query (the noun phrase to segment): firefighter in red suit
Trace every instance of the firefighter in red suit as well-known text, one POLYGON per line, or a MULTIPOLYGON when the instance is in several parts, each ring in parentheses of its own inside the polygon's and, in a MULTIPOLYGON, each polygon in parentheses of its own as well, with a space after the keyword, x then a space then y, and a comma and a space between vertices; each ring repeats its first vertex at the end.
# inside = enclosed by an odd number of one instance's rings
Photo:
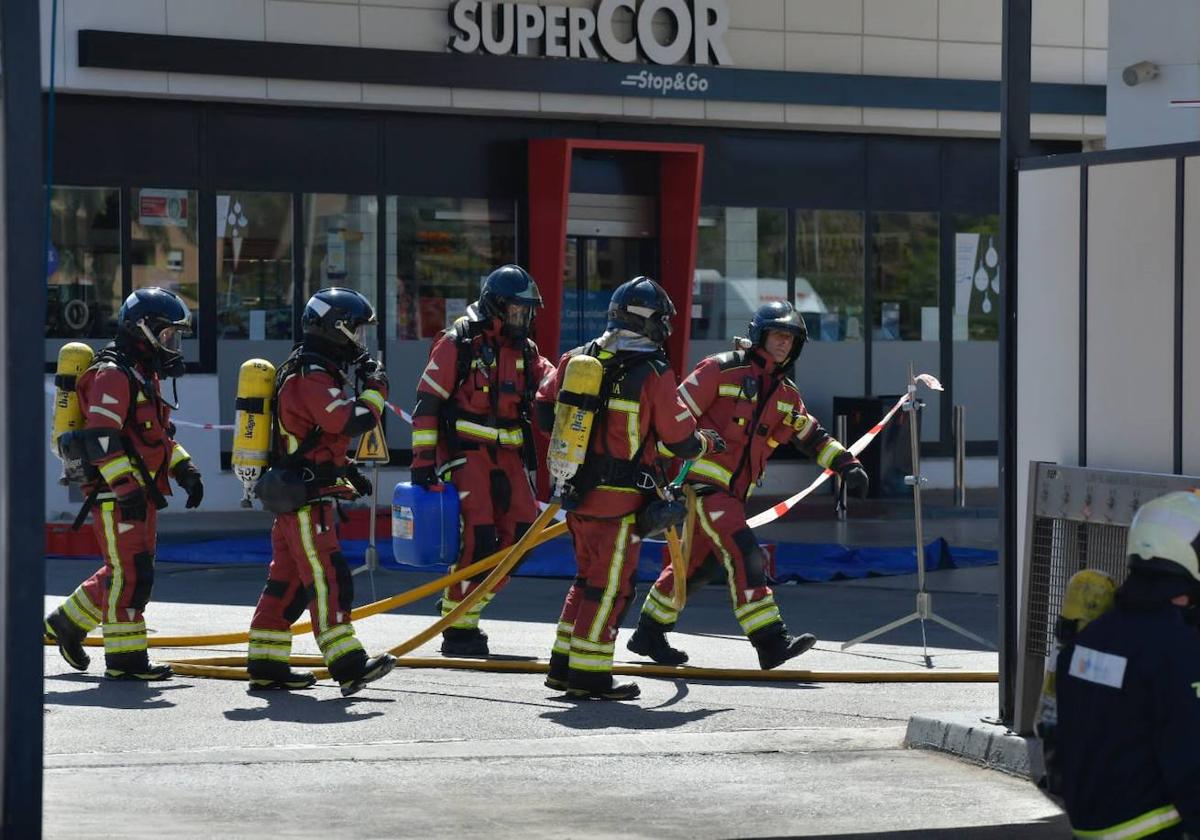
POLYGON ((117 339, 99 353, 75 384, 85 421, 84 431, 66 434, 59 444, 66 456, 88 464, 84 486, 104 564, 44 621, 46 630, 71 668, 86 670, 90 661, 82 643, 90 630, 102 625, 107 679, 157 681, 173 676, 170 666, 149 662, 143 614, 153 586, 157 510, 167 505, 164 497, 170 495, 169 474, 187 494, 186 508, 197 508, 203 496, 203 483, 186 450, 173 439, 174 427, 170 421, 171 406, 162 396, 160 378, 181 376, 185 370, 180 339, 191 330, 191 312, 178 295, 152 286, 134 291, 119 308, 117 339))
POLYGON ((662 504, 654 490, 667 480, 657 463, 660 449, 671 456, 692 460, 723 449, 724 444, 715 432, 698 432, 695 419, 676 393, 677 380, 663 350, 675 309, 667 293, 654 280, 638 276, 616 288, 609 305, 607 331, 587 345, 564 354, 553 377, 544 382, 539 393, 539 420, 544 429, 553 427, 553 409, 569 359, 580 352, 601 360, 604 373, 587 457, 561 494, 576 553, 577 576, 567 595, 559 621, 546 686, 582 698, 629 700, 640 696, 637 683, 615 684, 611 675, 617 630, 633 596, 633 581, 642 537, 663 529, 656 512, 662 504))
POLYGON ((354 585, 335 532, 336 501, 371 495, 371 484, 346 457, 352 438, 372 430, 380 421, 388 392, 388 380, 381 364, 368 356, 366 329, 377 322, 371 303, 356 291, 336 287, 319 290, 308 301, 301 319, 305 337, 276 373, 276 418, 271 466, 255 488, 264 508, 277 513, 272 530, 272 557, 265 586, 258 603, 249 632, 248 667, 252 690, 304 689, 316 682, 312 672, 294 671, 288 665, 292 641, 291 626, 308 607, 313 632, 332 678, 338 681, 345 697, 391 672, 396 660, 387 653, 369 659, 350 622, 354 585), (362 392, 347 395, 349 367, 357 365, 356 380, 362 392))
MULTIPOLYGON (((554 370, 529 337, 534 313, 543 304, 534 279, 520 266, 506 264, 490 273, 483 283, 479 300, 436 340, 417 387, 417 403, 413 413, 413 443, 412 484, 427 487, 451 481, 460 498, 460 546, 453 570, 460 569, 516 542, 539 514, 530 477, 536 468, 532 423, 533 403, 539 383, 554 370)), ((443 633, 441 652, 448 656, 487 656, 488 636, 479 628, 480 615, 490 600, 488 595, 443 633)), ((448 614, 478 586, 484 575, 447 587, 439 604, 443 615, 448 614)))
MULTIPOLYGON (((807 632, 796 637, 789 635, 766 577, 765 554, 746 523, 745 502, 765 471, 767 460, 780 445, 791 443, 822 466, 839 472, 849 489, 865 495, 869 479, 858 460, 808 413, 794 382, 787 375, 808 337, 802 316, 787 302, 771 302, 759 308, 749 326, 749 338, 741 349, 706 357, 679 386, 679 395, 702 429, 715 429, 727 442, 727 450, 696 460, 686 479, 697 489, 696 525, 689 562, 689 591, 702 585, 724 569, 734 612, 744 632, 756 650, 761 668, 771 669, 809 649, 817 639, 807 632)), ((671 603, 675 577, 668 563, 644 601, 637 629, 627 644, 630 650, 664 664, 677 665, 687 661, 687 654, 668 645, 665 634, 674 627, 679 615, 671 603)))

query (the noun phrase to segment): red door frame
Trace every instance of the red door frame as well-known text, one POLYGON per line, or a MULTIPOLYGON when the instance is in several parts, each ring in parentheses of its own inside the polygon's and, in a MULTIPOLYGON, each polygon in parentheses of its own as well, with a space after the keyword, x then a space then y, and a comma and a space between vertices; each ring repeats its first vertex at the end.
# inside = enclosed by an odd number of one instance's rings
POLYGON ((529 269, 541 288, 544 304, 535 332, 542 352, 556 359, 560 336, 569 187, 573 152, 579 149, 654 154, 659 155, 659 264, 656 279, 671 296, 678 313, 672 324, 674 331, 668 342, 668 353, 678 376, 684 376, 690 332, 691 309, 704 152, 703 145, 590 139, 554 138, 528 141, 530 246, 529 269))

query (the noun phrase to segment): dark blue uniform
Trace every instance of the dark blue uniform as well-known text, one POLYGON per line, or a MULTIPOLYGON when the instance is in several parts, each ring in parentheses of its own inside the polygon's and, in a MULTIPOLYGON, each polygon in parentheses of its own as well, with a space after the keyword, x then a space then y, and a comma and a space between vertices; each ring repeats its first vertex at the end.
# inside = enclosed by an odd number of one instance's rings
POLYGON ((1058 737, 1066 808, 1076 836, 1121 838, 1178 837, 1185 831, 1200 835, 1200 632, 1185 621, 1182 608, 1166 605, 1136 610, 1118 600, 1116 608, 1088 625, 1060 654, 1057 664, 1058 737))

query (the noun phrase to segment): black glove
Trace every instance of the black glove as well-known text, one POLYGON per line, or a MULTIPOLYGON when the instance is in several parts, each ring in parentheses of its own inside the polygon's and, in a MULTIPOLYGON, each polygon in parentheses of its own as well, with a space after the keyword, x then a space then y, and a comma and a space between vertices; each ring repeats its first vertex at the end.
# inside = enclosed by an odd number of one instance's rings
POLYGON ((388 377, 382 362, 375 359, 368 359, 360 365, 358 374, 366 389, 376 390, 386 397, 388 395, 389 383, 388 377))
POLYGON ((701 454, 706 454, 710 452, 717 453, 722 453, 726 451, 727 445, 724 439, 715 430, 707 429, 700 429, 697 434, 706 439, 705 445, 705 449, 701 454))
POLYGON ((412 467, 410 471, 411 475, 410 481, 412 485, 425 488, 438 484, 440 480, 434 467, 427 466, 425 467, 412 467))
POLYGON ((367 478, 355 467, 348 471, 347 478, 360 497, 364 497, 372 495, 373 491, 373 483, 367 478))
POLYGON ((145 521, 147 514, 147 497, 142 487, 138 485, 125 493, 117 496, 117 503, 121 512, 122 521, 145 521))
POLYGON ((852 463, 840 472, 841 479, 844 483, 848 493, 852 493, 860 499, 866 498, 869 488, 869 477, 867 473, 859 463, 852 463))
POLYGON ((174 471, 174 477, 177 484, 187 495, 185 509, 194 509, 200 505, 204 494, 204 487, 201 474, 189 458, 177 465, 174 471))

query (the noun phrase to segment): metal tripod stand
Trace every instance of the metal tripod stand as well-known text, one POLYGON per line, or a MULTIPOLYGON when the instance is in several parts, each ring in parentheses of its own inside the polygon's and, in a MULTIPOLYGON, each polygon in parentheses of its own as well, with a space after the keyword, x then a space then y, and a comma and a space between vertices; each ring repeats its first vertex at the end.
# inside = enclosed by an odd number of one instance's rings
POLYGON ((369 518, 368 545, 365 552, 365 563, 351 572, 352 577, 364 572, 369 574, 372 601, 377 600, 375 582, 375 570, 379 568, 379 562, 376 533, 377 529, 377 510, 379 487, 379 461, 374 461, 373 466, 373 486, 369 518))
POLYGON ((928 651, 925 622, 931 620, 990 649, 996 649, 992 643, 959 625, 933 613, 931 593, 926 592, 922 507, 922 486, 927 480, 920 472, 919 440, 917 418, 922 404, 916 397, 917 383, 910 363, 907 396, 903 409, 908 415, 913 474, 905 477, 905 483, 913 487, 917 577, 916 611, 841 644, 843 650, 889 632, 913 621, 921 621, 923 657, 927 667, 933 667, 928 651))

